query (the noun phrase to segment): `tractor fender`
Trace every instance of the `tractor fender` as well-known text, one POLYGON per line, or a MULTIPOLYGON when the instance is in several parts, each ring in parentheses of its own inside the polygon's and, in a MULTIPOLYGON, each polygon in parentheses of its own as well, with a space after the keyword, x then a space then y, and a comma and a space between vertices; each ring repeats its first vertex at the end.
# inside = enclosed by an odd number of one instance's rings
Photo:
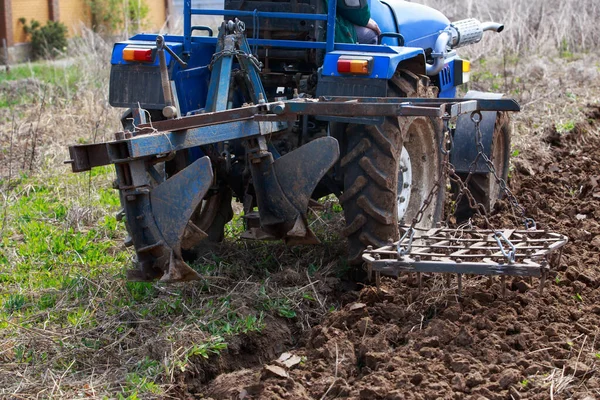
MULTIPOLYGON (((450 160, 458 173, 468 173, 472 162, 476 157, 478 153, 476 142, 476 127, 471 118, 471 114, 461 114, 457 119, 456 127, 453 136, 453 145, 450 156, 450 160)), ((497 115, 497 111, 481 111, 482 119, 480 123, 480 128, 482 135, 482 142, 486 155, 490 158, 493 137, 497 115)), ((466 99, 499 99, 503 97, 503 93, 489 93, 471 90, 463 97, 466 99)), ((489 173, 489 170, 484 160, 480 157, 477 162, 474 173, 489 173)), ((506 154, 510 153, 510 149, 505 149, 506 154)), ((505 145, 510 146, 509 140, 505 145)))
POLYGON ((339 44, 340 49, 326 54, 322 68, 320 72, 322 77, 334 78, 340 78, 340 83, 349 78, 358 77, 361 79, 373 79, 388 80, 393 77, 400 64, 409 64, 414 73, 419 74, 425 74, 425 56, 422 48, 412 47, 404 47, 380 46, 382 52, 373 52, 361 51, 363 47, 369 47, 371 46, 353 45, 344 46, 339 44), (372 58, 372 67, 369 75, 350 75, 339 73, 337 69, 338 59, 343 56, 369 57, 372 58))

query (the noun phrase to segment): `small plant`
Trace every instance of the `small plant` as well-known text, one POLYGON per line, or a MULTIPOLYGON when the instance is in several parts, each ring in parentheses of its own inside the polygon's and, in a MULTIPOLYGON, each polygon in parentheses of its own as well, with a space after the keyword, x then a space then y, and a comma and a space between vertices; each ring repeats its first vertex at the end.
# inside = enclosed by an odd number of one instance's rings
POLYGON ((4 308, 7 313, 12 314, 12 313, 20 310, 25 304, 26 300, 24 296, 20 294, 13 294, 8 297, 4 303, 4 308))
POLYGON ((30 36, 32 48, 32 54, 34 58, 52 58, 66 51, 67 45, 67 27, 62 23, 58 21, 48 21, 44 27, 38 21, 32 20, 28 25, 25 18, 20 18, 19 22, 23 25, 23 29, 26 35, 30 36))
POLYGON ((596 358, 600 359, 600 353, 596 353, 595 356, 596 358))
POLYGON ((582 302, 583 302, 583 298, 581 294, 580 293, 576 293, 574 297, 577 301, 582 302))
POLYGON ((222 337, 213 337, 210 341, 203 343, 199 345, 195 344, 188 350, 187 354, 187 358, 195 356, 200 356, 206 359, 212 354, 218 355, 222 351, 227 348, 227 344, 222 337))
POLYGON ((522 388, 526 388, 528 386, 529 382, 529 380, 527 379, 524 379, 518 383, 520 384, 522 388))
POLYGON ((554 125, 557 132, 557 133, 562 134, 571 132, 575 127, 575 122, 571 120, 568 121, 564 123, 554 125))

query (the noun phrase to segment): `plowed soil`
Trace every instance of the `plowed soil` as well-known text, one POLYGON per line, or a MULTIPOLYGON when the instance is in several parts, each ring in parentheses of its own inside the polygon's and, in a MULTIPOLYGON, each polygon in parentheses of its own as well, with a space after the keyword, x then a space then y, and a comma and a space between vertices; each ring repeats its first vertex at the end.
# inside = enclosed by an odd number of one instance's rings
MULTIPOLYGON (((541 295, 538 280, 507 279, 503 297, 501 280, 473 277, 465 280, 462 298, 458 296, 455 283, 448 285, 440 275, 426 277, 422 294, 404 276, 397 280, 383 279, 380 288, 366 287, 359 292, 346 292, 341 310, 329 314, 316 326, 299 337, 276 323, 268 324, 263 338, 253 340, 260 362, 249 369, 233 355, 223 374, 214 379, 202 380, 188 376, 186 390, 181 394, 219 399, 326 399, 341 398, 364 399, 600 399, 600 344, 597 337, 600 324, 600 271, 598 267, 600 250, 600 139, 597 135, 600 122, 600 106, 594 105, 586 108, 587 120, 578 124, 569 133, 560 133, 552 126, 544 131, 543 140, 550 148, 544 162, 533 154, 519 159, 512 174, 511 187, 528 214, 538 221, 538 227, 566 234, 570 239, 561 260, 554 265, 541 295), (296 343, 282 359, 277 360, 286 343, 296 343), (291 356, 287 366, 281 360, 291 356), (274 348, 274 341, 284 345, 274 348)), ((506 203, 500 202, 496 218, 509 221, 506 203)))

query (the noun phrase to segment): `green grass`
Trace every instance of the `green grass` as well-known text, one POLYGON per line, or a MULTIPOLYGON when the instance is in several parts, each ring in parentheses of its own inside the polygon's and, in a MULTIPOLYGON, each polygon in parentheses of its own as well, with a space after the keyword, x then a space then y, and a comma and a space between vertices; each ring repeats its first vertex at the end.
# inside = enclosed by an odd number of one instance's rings
POLYGON ((15 66, 11 68, 9 73, 0 73, 0 108, 8 108, 20 105, 35 104, 41 102, 43 96, 45 103, 62 102, 71 102, 76 96, 83 72, 80 66, 73 64, 55 64, 47 63, 32 63, 15 66), (35 82, 26 83, 27 78, 35 82))
MULTIPOLYGON (((10 363, 17 373, 38 376, 47 370, 74 381, 92 367, 107 381, 97 383, 97 390, 111 398, 163 397, 179 373, 184 373, 197 363, 215 356, 226 350, 228 341, 234 336, 264 331, 268 318, 281 318, 293 323, 303 307, 315 309, 321 308, 312 293, 270 285, 269 277, 281 269, 281 256, 290 257, 296 264, 307 256, 306 248, 287 248, 277 243, 230 243, 231 254, 215 254, 194 266, 207 277, 204 281, 178 285, 125 281, 125 270, 131 267, 133 252, 121 245, 126 234, 124 224, 115 219, 119 206, 118 193, 110 188, 114 173, 112 168, 106 167, 82 174, 61 173, 25 175, 0 184, 7 201, 1 205, 0 217, 5 216, 0 245, 0 349, 11 348, 0 359, 10 363), (236 279, 250 278, 254 273, 257 277, 238 288, 236 279), (209 278, 224 274, 225 281, 214 284, 209 278), (148 353, 147 343, 162 350, 148 353), (127 348, 126 357, 118 355, 127 348)), ((316 254, 309 267, 311 275, 322 272, 322 249, 316 247, 308 251, 316 254)), ((230 235, 240 229, 241 220, 238 216, 230 225, 230 235)), ((18 386, 16 379, 12 388, 0 388, 0 398, 18 386)), ((27 387, 20 387, 21 393, 34 393, 37 389, 27 392, 27 387)))
POLYGON ((11 67, 10 73, 0 73, 0 84, 6 81, 12 81, 31 78, 35 78, 44 83, 55 85, 61 85, 68 84, 73 90, 81 77, 81 73, 75 65, 55 64, 44 62, 42 63, 29 63, 11 67))

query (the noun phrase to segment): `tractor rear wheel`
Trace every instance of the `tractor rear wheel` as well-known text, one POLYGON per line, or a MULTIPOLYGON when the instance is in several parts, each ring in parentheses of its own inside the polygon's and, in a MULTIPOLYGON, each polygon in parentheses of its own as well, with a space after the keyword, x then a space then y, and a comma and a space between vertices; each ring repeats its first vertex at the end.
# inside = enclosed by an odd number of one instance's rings
MULTIPOLYGON (((349 263, 355 265, 362 263, 361 255, 367 246, 381 247, 391 239, 395 241, 399 239, 398 222, 403 219, 410 224, 441 175, 442 157, 440 149, 442 131, 440 123, 435 119, 424 117, 388 117, 379 125, 348 124, 344 138, 345 146, 340 165, 344 172, 344 190, 340 198, 347 224, 342 233, 348 238, 349 263)), ((429 87, 429 78, 402 70, 397 72, 390 82, 388 93, 389 97, 436 97, 435 88, 429 87)), ((419 226, 430 227, 440 220, 443 207, 444 189, 442 185, 425 212, 419 226)))
POLYGON ((210 250, 215 243, 222 242, 224 238, 225 226, 233 217, 232 200, 232 193, 230 187, 221 187, 217 193, 203 200, 191 219, 192 222, 208 235, 206 238, 190 249, 184 250, 183 254, 185 260, 190 262, 194 261, 200 256, 210 250))
MULTIPOLYGON (((506 182, 508 177, 509 167, 511 128, 509 115, 506 113, 498 113, 494 127, 490 154, 488 155, 495 169, 497 176, 506 182)), ((487 213, 491 212, 498 199, 502 198, 501 187, 496 178, 490 171, 483 173, 473 173, 467 185, 467 187, 476 202, 483 205, 487 213)), ((463 195, 462 199, 456 206, 455 214, 457 221, 464 221, 473 216, 476 211, 470 207, 468 199, 463 195)), ((457 175, 464 181, 468 178, 468 173, 458 173, 457 175)), ((456 184, 452 188, 455 196, 458 196, 456 184)))

